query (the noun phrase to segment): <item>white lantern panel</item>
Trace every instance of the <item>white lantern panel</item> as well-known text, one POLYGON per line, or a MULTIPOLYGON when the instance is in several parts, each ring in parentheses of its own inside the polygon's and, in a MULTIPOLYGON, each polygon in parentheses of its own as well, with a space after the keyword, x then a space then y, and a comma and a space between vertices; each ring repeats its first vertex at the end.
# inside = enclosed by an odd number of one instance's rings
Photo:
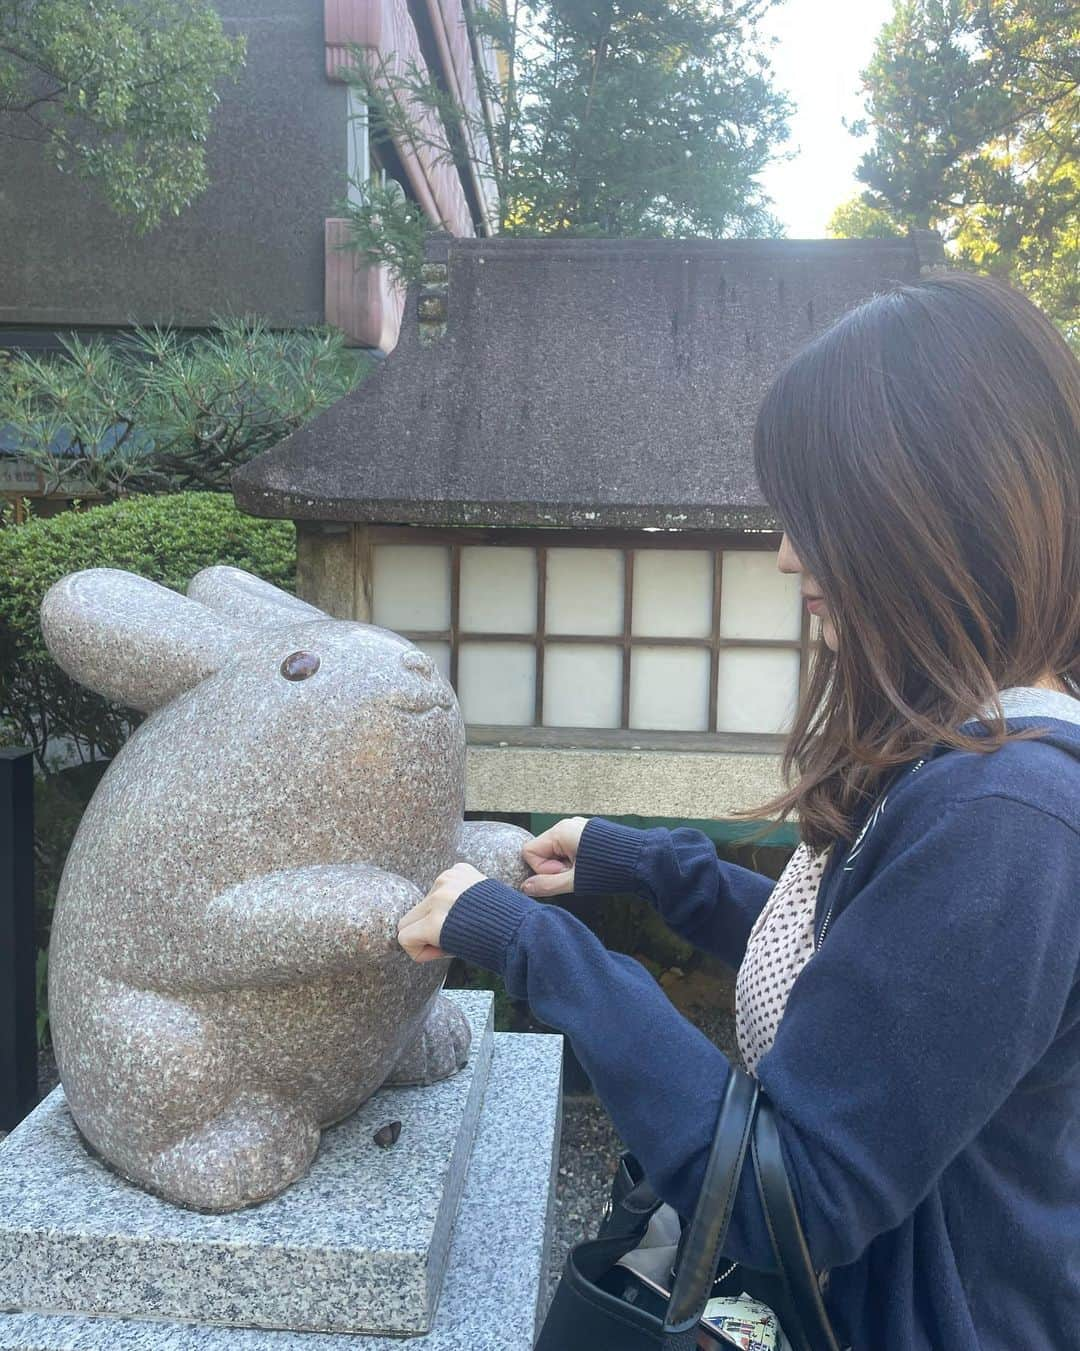
POLYGON ((732 551, 723 553, 723 563, 720 632, 722 636, 735 639, 798 640, 801 632, 801 604, 799 576, 781 574, 777 569, 777 554, 769 551, 732 551))
POLYGON ((790 731, 798 696, 799 651, 778 649, 728 648, 720 652, 719 663, 717 714, 719 731, 775 734, 790 731))
POLYGON ((618 728, 621 721, 623 649, 613 645, 549 643, 545 649, 543 707, 543 721, 546 726, 618 728))
POLYGON ((623 630, 624 562, 622 551, 594 548, 552 548, 547 551, 546 612, 545 630, 548 634, 617 635, 623 630))
POLYGON ((492 724, 526 726, 533 725, 535 702, 535 646, 531 644, 492 642, 479 643, 462 641, 458 661, 458 696, 465 721, 470 724, 492 724))
POLYGON ((536 552, 531 548, 474 546, 462 548, 461 555, 459 625, 464 633, 534 633, 536 628, 537 574, 536 552))
POLYGON ((449 551, 446 546, 381 544, 374 547, 372 614, 373 623, 398 631, 446 631, 450 623, 450 580, 449 551))
POLYGON ((632 631, 635 636, 708 638, 712 629, 713 555, 705 550, 638 550, 634 557, 632 631))
POLYGON ((630 727, 653 730, 705 731, 708 727, 710 653, 702 649, 670 647, 656 648, 634 647, 631 658, 630 708, 630 727))
POLYGON ((450 644, 446 642, 430 641, 419 641, 415 645, 433 658, 440 673, 446 680, 450 681, 450 644))

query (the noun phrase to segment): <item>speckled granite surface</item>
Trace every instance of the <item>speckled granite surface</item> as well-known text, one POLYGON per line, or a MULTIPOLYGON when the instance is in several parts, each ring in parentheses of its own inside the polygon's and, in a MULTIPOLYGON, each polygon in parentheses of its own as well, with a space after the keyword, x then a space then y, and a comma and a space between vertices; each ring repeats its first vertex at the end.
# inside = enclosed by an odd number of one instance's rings
POLYGON ((561 1039, 553 1036, 497 1034, 486 1096, 452 1240, 442 1294, 432 1332, 403 1344, 400 1338, 281 1332, 138 1320, 0 1314, 0 1351, 361 1351, 401 1351, 404 1344, 426 1351, 529 1351, 534 1341, 538 1303, 544 1299, 544 1272, 550 1237, 555 1164, 558 1156, 560 1116, 561 1039))
POLYGON ((467 1018, 473 1036, 469 1062, 463 1072, 432 1087, 383 1089, 344 1123, 325 1132, 318 1157, 307 1175, 285 1193, 252 1209, 214 1216, 180 1209, 123 1181, 91 1156, 76 1133, 61 1090, 56 1090, 0 1147, 0 1306, 49 1311, 205 1320, 213 1323, 294 1329, 369 1330, 413 1333, 429 1329, 446 1263, 451 1228, 465 1179, 493 1051, 492 997, 487 991, 460 991, 449 996, 467 1018), (374 1143, 374 1132, 390 1121, 402 1122, 398 1142, 386 1150, 374 1143))
POLYGON ((520 881, 522 830, 499 823, 463 823, 465 734, 457 699, 429 656, 387 629, 337 620, 238 569, 213 566, 192 579, 187 597, 119 569, 89 569, 60 579, 42 601, 42 632, 58 664, 82 685, 149 714, 111 763, 83 816, 59 886, 50 946, 49 1009, 58 1068, 70 1110, 87 1141, 123 1176, 175 1203, 214 1213, 236 1210, 279 1194, 303 1176, 316 1154, 322 1129, 344 1118, 388 1080, 433 1083, 455 1073, 468 1053, 468 1027, 439 993, 448 962, 412 963, 397 943, 397 922, 455 861, 480 857, 494 876, 520 881))

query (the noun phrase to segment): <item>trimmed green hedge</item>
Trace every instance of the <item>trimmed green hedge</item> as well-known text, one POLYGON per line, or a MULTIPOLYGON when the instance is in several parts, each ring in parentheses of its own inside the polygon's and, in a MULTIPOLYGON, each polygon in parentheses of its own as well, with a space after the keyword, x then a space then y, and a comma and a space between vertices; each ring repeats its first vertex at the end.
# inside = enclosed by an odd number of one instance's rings
POLYGON ((51 661, 41 635, 38 612, 48 587, 65 574, 94 566, 126 569, 182 592, 198 570, 216 563, 238 566, 290 591, 295 583, 295 530, 291 522, 263 521, 241 514, 227 495, 212 493, 185 493, 153 497, 135 497, 84 511, 73 511, 0 529, 0 721, 12 738, 32 747, 43 769, 49 740, 64 739, 82 760, 112 757, 131 730, 135 715, 77 686, 51 661))

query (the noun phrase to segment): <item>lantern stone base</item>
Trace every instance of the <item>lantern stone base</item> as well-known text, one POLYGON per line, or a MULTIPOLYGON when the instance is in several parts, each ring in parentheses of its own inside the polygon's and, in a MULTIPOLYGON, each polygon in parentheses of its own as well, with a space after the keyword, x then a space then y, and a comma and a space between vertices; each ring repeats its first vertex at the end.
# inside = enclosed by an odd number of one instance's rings
POLYGON ((722 746, 704 753, 683 749, 655 750, 628 746, 620 749, 561 746, 516 745, 507 739, 500 745, 470 743, 466 754, 466 807, 467 811, 541 814, 666 817, 674 819, 724 819, 750 804, 766 801, 783 790, 779 754, 736 752, 722 746))
POLYGON ((0 1147, 0 1308, 0 1351, 350 1351, 401 1348, 400 1336, 421 1333, 416 1345, 430 1351, 487 1347, 524 1351, 531 1346, 546 1262, 553 1171, 558 1141, 561 1041, 557 1037, 492 1035, 490 995, 458 993, 474 1030, 470 1064, 460 1075, 432 1088, 387 1090, 327 1136, 309 1176, 276 1201, 227 1217, 180 1211, 131 1187, 90 1158, 75 1132, 59 1089, 0 1147), (392 1118, 403 1121, 399 1143, 384 1152, 373 1145, 372 1132, 392 1118))

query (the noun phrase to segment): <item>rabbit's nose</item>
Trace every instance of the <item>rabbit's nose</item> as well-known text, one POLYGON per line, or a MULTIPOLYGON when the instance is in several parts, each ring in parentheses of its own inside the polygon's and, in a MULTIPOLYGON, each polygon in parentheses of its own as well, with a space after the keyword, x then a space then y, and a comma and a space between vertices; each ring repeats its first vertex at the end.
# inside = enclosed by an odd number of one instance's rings
POLYGON ((436 667, 434 660, 427 654, 417 649, 413 649, 403 653, 402 664, 405 669, 430 679, 434 675, 436 667))

